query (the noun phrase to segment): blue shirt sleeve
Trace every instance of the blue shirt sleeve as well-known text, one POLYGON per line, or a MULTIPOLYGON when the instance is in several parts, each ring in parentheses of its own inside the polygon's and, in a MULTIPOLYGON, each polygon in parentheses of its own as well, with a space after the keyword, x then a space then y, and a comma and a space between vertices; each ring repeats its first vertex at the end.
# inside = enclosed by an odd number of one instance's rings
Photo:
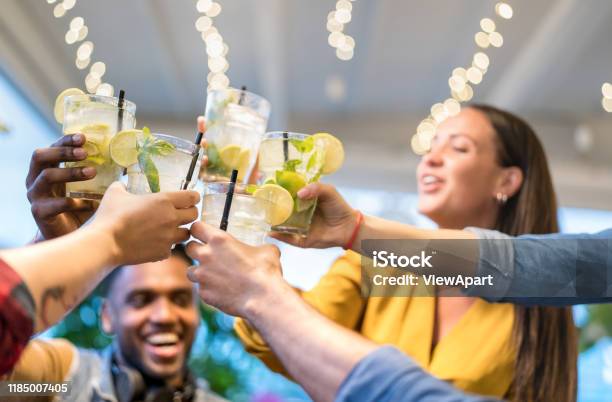
POLYGON ((377 349, 361 360, 351 371, 341 385, 336 397, 335 402, 466 402, 490 402, 498 400, 467 394, 440 380, 424 372, 418 365, 396 348, 389 346, 385 346, 377 349))
POLYGON ((477 269, 476 276, 486 276, 491 275, 493 278, 493 286, 484 288, 470 287, 465 293, 469 296, 481 297, 493 302, 502 300, 508 293, 514 278, 514 250, 512 242, 512 237, 498 231, 488 230, 473 227, 465 228, 477 236, 481 241, 479 242, 480 250, 480 259, 477 269))
POLYGON ((579 304, 612 302, 612 229, 593 234, 566 234, 526 235, 513 238, 499 232, 474 228, 466 228, 480 238, 480 259, 476 275, 493 275, 495 285, 494 294, 480 294, 478 289, 469 289, 467 293, 471 296, 480 296, 490 301, 507 302, 528 305, 544 305, 561 306, 579 304))

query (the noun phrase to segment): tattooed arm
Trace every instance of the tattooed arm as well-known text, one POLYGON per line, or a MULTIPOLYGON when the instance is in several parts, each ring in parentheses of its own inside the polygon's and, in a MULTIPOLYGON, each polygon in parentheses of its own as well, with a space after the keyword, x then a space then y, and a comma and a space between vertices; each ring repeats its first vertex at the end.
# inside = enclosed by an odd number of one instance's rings
POLYGON ((92 290, 105 275, 109 273, 115 263, 113 239, 111 235, 88 228, 84 228, 73 234, 26 248, 2 252, 2 257, 22 278, 29 290, 36 305, 35 331, 41 331, 57 322, 92 290))
POLYGON ((178 227, 197 219, 197 210, 194 206, 199 200, 198 194, 191 191, 172 192, 140 196, 128 194, 120 183, 116 183, 109 188, 91 224, 65 236, 28 247, 0 252, 0 257, 17 272, 29 290, 36 306, 35 331, 41 331, 58 321, 77 304, 116 266, 161 260, 170 256, 170 245, 188 239, 188 231, 178 227))

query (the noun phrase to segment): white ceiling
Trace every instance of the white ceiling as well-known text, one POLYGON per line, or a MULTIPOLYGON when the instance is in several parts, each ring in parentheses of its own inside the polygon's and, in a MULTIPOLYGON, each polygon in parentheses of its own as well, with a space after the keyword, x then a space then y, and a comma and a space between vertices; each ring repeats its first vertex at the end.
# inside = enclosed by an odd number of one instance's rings
MULTIPOLYGON (((432 104, 448 97, 447 78, 454 67, 468 65, 476 48, 473 39, 481 18, 493 15, 493 0, 358 0, 354 2, 353 19, 345 30, 357 39, 355 58, 349 62, 340 62, 327 42, 326 17, 336 4, 331 0, 219 0, 224 9, 215 22, 229 46, 230 78, 235 86, 245 85, 265 96, 282 96, 288 113, 339 112, 357 113, 388 111, 425 113, 432 104), (347 101, 334 104, 324 96, 325 78, 335 73, 347 80, 347 101), (269 80, 269 69, 275 69, 281 73, 269 80)), ((77 70, 74 63, 76 45, 68 46, 63 41, 70 18, 83 15, 89 28, 89 39, 95 42, 94 58, 108 63, 106 79, 118 87, 125 88, 141 113, 179 117, 192 116, 203 109, 207 69, 204 45, 194 27, 198 15, 194 0, 78 0, 76 7, 60 20, 52 16, 53 7, 42 0, 2 0, 4 31, 13 37, 9 40, 21 59, 41 64, 30 69, 44 70, 47 59, 52 58, 61 74, 43 76, 46 82, 44 90, 50 98, 67 85, 81 86, 86 72, 77 70), (33 42, 44 48, 45 52, 38 52, 33 42)), ((500 20, 497 27, 506 40, 502 49, 488 49, 492 62, 483 84, 477 87, 476 100, 504 103, 519 112, 576 116, 600 114, 601 83, 612 78, 612 2, 608 0, 512 0, 516 15, 510 21, 500 20)))
MULTIPOLYGON (((469 65, 477 48, 473 39, 482 17, 494 17, 494 0, 356 0, 353 4, 353 19, 344 31, 356 39, 355 58, 349 62, 340 62, 327 42, 326 18, 335 5, 335 0, 218 0, 224 8, 215 23, 230 48, 228 74, 234 86, 243 86, 270 99, 273 106, 271 128, 326 129, 326 125, 337 130, 349 148, 363 146, 365 155, 374 138, 403 149, 407 156, 409 139, 420 118, 426 117, 432 104, 449 97, 448 78, 454 67, 469 65), (346 81, 346 99, 337 103, 325 97, 325 80, 335 74, 346 81), (386 133, 376 133, 376 124, 361 124, 361 130, 348 122, 384 121, 386 133)), ((208 69, 204 44, 194 26, 198 15, 194 0, 78 0, 76 7, 60 20, 52 16, 53 7, 44 0, 0 0, 0 65, 49 118, 52 104, 58 92, 70 86, 82 86, 86 71, 78 71, 74 64, 76 45, 68 46, 63 40, 71 18, 83 15, 95 47, 93 59, 107 62, 106 81, 127 91, 127 97, 138 105, 139 122, 154 120, 170 126, 180 124, 190 127, 196 115, 203 113, 208 69)), ((515 12, 511 21, 496 19, 505 46, 486 50, 492 62, 482 84, 476 87, 474 100, 507 108, 542 124, 536 126, 548 149, 553 165, 575 158, 577 166, 612 168, 612 119, 601 108, 601 84, 612 79, 612 0, 508 0, 515 12), (603 140, 588 159, 574 154, 572 132, 581 122, 594 125, 596 140, 603 140)), ((591 169, 582 179, 602 184, 612 200, 612 175, 595 180, 591 169)), ((561 194, 570 204, 594 205, 588 201, 574 200, 575 194, 561 194)), ((385 164, 385 150, 381 150, 381 172, 399 170, 385 164)), ((412 168, 415 159, 411 159, 403 168, 412 168)), ((604 207, 610 203, 603 200, 596 205, 604 207)))

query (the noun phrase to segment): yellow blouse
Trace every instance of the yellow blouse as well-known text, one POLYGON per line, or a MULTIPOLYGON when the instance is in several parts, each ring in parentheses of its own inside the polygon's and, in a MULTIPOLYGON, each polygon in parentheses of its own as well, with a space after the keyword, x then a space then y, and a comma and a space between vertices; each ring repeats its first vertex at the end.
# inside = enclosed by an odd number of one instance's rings
MULTIPOLYGON (((362 298, 360 291, 361 257, 353 252, 349 252, 337 260, 311 291, 301 292, 304 299, 321 313, 336 322, 357 332, 376 343, 393 345, 403 351, 436 377, 451 382, 454 386, 469 392, 502 398, 508 394, 513 377, 515 352, 511 344, 511 334, 514 317, 513 307, 508 304, 493 304, 477 299, 451 330, 438 343, 431 351, 435 317, 435 297, 378 297, 362 298)), ((284 369, 257 332, 252 329, 245 320, 238 319, 235 324, 236 332, 248 351, 258 357, 272 370, 284 373, 284 369)))

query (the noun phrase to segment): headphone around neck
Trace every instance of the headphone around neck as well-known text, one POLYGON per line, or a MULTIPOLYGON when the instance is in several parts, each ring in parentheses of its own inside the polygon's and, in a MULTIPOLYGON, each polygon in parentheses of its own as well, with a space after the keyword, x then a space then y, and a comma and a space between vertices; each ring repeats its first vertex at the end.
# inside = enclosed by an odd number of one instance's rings
POLYGON ((117 347, 113 342, 112 362, 111 369, 115 390, 116 396, 119 402, 192 402, 195 396, 196 384, 195 380, 189 371, 186 372, 184 384, 182 388, 175 388, 167 386, 161 381, 155 379, 147 378, 140 371, 126 363, 117 347))

